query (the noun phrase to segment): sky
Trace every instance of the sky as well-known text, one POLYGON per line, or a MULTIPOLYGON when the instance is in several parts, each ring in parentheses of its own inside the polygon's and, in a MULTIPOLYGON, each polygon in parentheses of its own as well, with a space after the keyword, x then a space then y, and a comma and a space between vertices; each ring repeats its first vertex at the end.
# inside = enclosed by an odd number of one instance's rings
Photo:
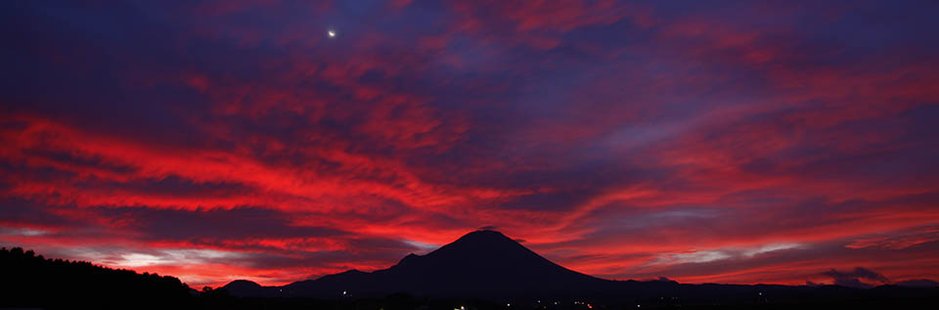
POLYGON ((111 267, 173 275, 193 286, 217 286, 238 278, 274 286, 351 269, 370 271, 389 267, 409 253, 423 254, 480 227, 497 229, 553 261, 577 271, 613 280, 667 278, 690 283, 893 283, 914 279, 939 279, 939 37, 936 1, 323 1, 38 1, 2 1, 0 16, 0 245, 27 247, 50 257, 87 260, 111 267))

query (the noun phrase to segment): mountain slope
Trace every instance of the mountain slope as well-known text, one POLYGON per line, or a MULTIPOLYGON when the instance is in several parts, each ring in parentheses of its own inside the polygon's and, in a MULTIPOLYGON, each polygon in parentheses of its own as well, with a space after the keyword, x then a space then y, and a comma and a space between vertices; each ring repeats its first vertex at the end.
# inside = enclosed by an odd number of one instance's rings
POLYGON ((377 296, 398 293, 435 296, 516 296, 546 294, 565 294, 606 291, 613 288, 618 282, 596 278, 564 268, 540 256, 499 232, 488 230, 479 230, 467 234, 453 242, 423 256, 410 254, 390 268, 369 273, 353 270, 316 279, 297 282, 281 287, 264 287, 235 283, 229 284, 231 293, 240 296, 296 296, 316 297, 377 296))
POLYGON ((314 280, 295 283, 284 287, 284 293, 294 295, 324 295, 339 294, 343 291, 362 294, 382 294, 402 292, 431 295, 511 295, 545 293, 566 293, 604 288, 614 283, 575 272, 553 263, 531 251, 515 241, 496 231, 480 230, 468 234, 424 256, 409 255, 390 268, 369 273, 351 271, 314 280))

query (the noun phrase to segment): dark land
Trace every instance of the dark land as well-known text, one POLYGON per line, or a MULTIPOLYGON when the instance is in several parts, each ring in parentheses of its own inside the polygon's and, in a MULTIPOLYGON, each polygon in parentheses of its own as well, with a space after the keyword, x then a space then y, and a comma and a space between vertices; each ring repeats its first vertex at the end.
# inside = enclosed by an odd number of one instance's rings
POLYGON ((480 229, 425 255, 409 255, 390 268, 372 272, 350 271, 276 287, 267 287, 245 280, 234 281, 218 289, 193 290, 175 277, 106 268, 89 263, 47 258, 18 248, 0 250, 0 272, 2 284, 0 307, 25 307, 55 309, 95 308, 102 309, 393 309, 767 309, 939 309, 939 289, 929 280, 915 282, 918 286, 886 285, 869 288, 857 288, 828 285, 799 286, 761 285, 682 284, 666 279, 650 281, 612 281, 581 274, 553 263, 498 232, 480 229))

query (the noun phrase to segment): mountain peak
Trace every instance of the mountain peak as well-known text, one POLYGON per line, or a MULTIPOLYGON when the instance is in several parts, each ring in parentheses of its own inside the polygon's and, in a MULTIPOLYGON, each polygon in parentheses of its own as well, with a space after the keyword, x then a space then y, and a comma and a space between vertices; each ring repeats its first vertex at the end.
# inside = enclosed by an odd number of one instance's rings
POLYGON ((479 230, 473 231, 466 234, 459 238, 457 241, 467 239, 480 240, 505 241, 509 241, 516 242, 500 232, 495 230, 485 229, 481 229, 479 230))
POLYGON ((261 285, 255 282, 247 280, 234 280, 218 289, 225 291, 234 296, 253 297, 267 297, 274 296, 275 288, 261 286, 261 285))
POLYGON ((392 267, 368 273, 346 273, 321 277, 315 280, 297 282, 284 287, 285 294, 301 296, 334 296, 350 289, 360 294, 376 294, 400 292, 435 295, 479 294, 486 295, 513 295, 568 291, 572 288, 591 290, 608 287, 613 282, 584 275, 550 262, 511 238, 495 230, 481 229, 466 234, 454 241, 424 255, 409 254, 392 267))
POLYGON ((477 230, 466 234, 454 241, 428 254, 429 256, 450 254, 463 256, 476 257, 487 255, 491 255, 500 256, 506 253, 515 253, 521 255, 536 255, 516 241, 497 231, 493 230, 477 230))
POLYGON ((261 287, 261 285, 255 282, 248 280, 238 279, 240 280, 235 280, 230 282, 223 287, 229 288, 233 288, 237 289, 246 288, 248 289, 259 288, 261 287))

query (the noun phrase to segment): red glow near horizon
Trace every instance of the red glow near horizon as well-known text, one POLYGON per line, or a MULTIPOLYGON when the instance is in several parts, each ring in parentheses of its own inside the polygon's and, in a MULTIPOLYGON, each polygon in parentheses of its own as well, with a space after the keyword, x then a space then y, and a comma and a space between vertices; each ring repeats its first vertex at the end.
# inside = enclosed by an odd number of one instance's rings
POLYGON ((492 226, 563 266, 599 277, 621 279, 671 278, 682 282, 781 283, 832 282, 826 271, 867 268, 893 281, 939 278, 939 143, 939 65, 939 46, 926 39, 936 22, 924 10, 899 6, 812 4, 797 9, 778 4, 744 3, 726 7, 674 6, 656 2, 558 1, 425 3, 405 1, 370 6, 339 2, 314 4, 243 0, 202 2, 189 8, 166 4, 29 3, 8 11, 7 29, 29 29, 8 41, 11 51, 2 59, 9 71, 0 98, 0 245, 28 247, 48 256, 88 260, 108 266, 174 275, 193 286, 216 286, 240 278, 271 286, 350 269, 373 270, 388 267, 410 252, 424 253, 479 227, 492 226))

